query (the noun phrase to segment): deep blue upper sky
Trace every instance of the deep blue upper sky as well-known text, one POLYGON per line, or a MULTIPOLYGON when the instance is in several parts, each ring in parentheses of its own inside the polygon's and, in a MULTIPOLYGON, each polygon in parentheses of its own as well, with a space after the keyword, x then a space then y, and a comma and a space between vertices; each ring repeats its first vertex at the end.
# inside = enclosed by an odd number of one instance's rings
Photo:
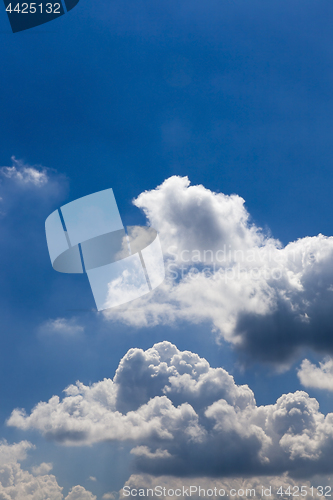
POLYGON ((193 0, 103 1, 80 0, 79 5, 62 18, 37 28, 12 35, 5 11, 0 12, 1 60, 2 69, 0 111, 1 144, 0 165, 7 165, 11 155, 64 172, 71 178, 71 199, 112 185, 123 215, 130 213, 130 200, 142 190, 154 187, 171 174, 189 175, 191 181, 227 193, 236 192, 245 198, 250 211, 259 225, 268 225, 284 243, 304 235, 331 234, 332 87, 332 4, 327 1, 292 0, 266 1, 193 0))

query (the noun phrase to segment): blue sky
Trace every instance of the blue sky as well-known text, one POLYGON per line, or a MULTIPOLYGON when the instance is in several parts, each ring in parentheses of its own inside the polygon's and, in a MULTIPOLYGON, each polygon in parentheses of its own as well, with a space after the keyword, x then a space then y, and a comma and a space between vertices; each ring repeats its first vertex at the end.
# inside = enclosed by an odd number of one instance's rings
POLYGON ((1 28, 3 41, 2 64, 6 71, 2 85, 4 100, 1 107, 3 148, 0 162, 6 166, 11 155, 66 172, 70 177, 73 196, 100 189, 111 183, 119 201, 128 210, 128 201, 141 190, 154 187, 172 173, 190 175, 193 183, 204 182, 207 187, 242 194, 258 223, 269 225, 276 236, 285 241, 309 234, 330 233, 322 214, 328 207, 329 191, 331 114, 330 103, 331 65, 330 42, 330 4, 323 2, 204 2, 182 2, 181 7, 175 2, 108 2, 96 4, 81 0, 80 5, 67 16, 36 29, 9 36, 6 14, 1 15, 1 28), (128 174, 124 183, 123 172, 125 167, 128 174), (299 214, 299 201, 302 205, 302 218, 299 214))
MULTIPOLYGON (((332 183, 332 24, 333 6, 325 0, 262 1, 132 0, 81 0, 75 9, 54 22, 13 35, 4 9, 0 13, 1 64, 2 68, 0 110, 1 231, 0 377, 0 435, 10 443, 27 439, 36 445, 25 464, 53 463, 53 471, 66 496, 72 486, 81 485, 100 499, 109 491, 118 491, 133 471, 132 445, 115 440, 64 447, 53 438, 44 439, 42 424, 23 429, 25 423, 10 427, 5 424, 15 407, 25 408, 28 415, 38 402, 44 402, 78 380, 87 385, 113 377, 120 361, 130 348, 150 349, 156 342, 168 341, 207 360, 213 368, 223 367, 235 377, 236 385, 248 384, 255 394, 258 405, 271 405, 283 394, 305 389, 295 371, 305 357, 316 363, 332 354, 329 298, 320 288, 332 275, 331 253, 314 275, 304 278, 314 326, 300 328, 281 304, 261 320, 256 309, 246 311, 245 319, 237 316, 236 334, 250 325, 244 338, 247 353, 221 334, 218 345, 212 329, 224 332, 219 318, 210 313, 195 322, 177 312, 174 323, 159 318, 153 326, 132 323, 120 314, 111 320, 90 310, 95 307, 86 276, 59 274, 52 269, 46 246, 44 224, 46 217, 59 206, 87 194, 112 187, 125 225, 155 223, 163 233, 163 202, 153 208, 149 196, 135 206, 131 201, 145 191, 152 193, 171 176, 189 177, 192 186, 203 185, 208 199, 211 193, 236 194, 244 199, 250 222, 284 244, 321 233, 331 237, 332 183), (275 364, 256 354, 258 338, 264 352, 277 340, 292 356, 283 355, 275 364), (5 174, 13 167, 23 175, 30 168, 45 175, 47 182, 43 185, 5 174), (63 333, 54 333, 52 321, 61 317, 67 322, 63 333)), ((321 413, 332 412, 331 391, 309 386, 305 390, 319 401, 321 413)), ((138 473, 158 474, 142 463, 138 473)), ((270 475, 279 474, 290 466, 278 465, 270 475)), ((189 190, 174 186, 185 199, 189 190)), ((319 254, 327 243, 317 240, 319 254)), ((199 221, 200 212, 193 211, 193 220, 199 221)), ((139 446, 160 446, 140 442, 139 446)), ((264 473, 256 468, 252 475, 264 473)))

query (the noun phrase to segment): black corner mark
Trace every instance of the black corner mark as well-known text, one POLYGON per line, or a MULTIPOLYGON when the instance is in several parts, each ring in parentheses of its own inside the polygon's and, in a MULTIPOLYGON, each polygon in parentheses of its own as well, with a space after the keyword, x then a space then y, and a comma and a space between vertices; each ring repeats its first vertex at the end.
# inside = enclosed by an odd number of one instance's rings
POLYGON ((61 0, 51 0, 50 2, 47 0, 43 0, 34 2, 17 0, 4 0, 6 10, 11 26, 13 33, 21 31, 35 27, 57 18, 65 13, 61 0))
POLYGON ((74 8, 77 4, 78 4, 79 0, 65 0, 65 4, 66 6, 67 12, 74 8))
MULTIPOLYGON (((5 7, 11 26, 13 33, 19 32, 25 30, 44 24, 65 14, 65 10, 61 0, 37 0, 36 2, 16 0, 4 0, 5 7)), ((65 6, 67 11, 68 11, 75 7, 80 0, 65 0, 65 6)))

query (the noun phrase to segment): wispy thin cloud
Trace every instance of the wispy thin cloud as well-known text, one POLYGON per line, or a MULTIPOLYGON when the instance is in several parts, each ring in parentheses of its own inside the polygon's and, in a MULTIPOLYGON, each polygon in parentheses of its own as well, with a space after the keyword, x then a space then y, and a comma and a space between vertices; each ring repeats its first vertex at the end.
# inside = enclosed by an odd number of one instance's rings
POLYGON ((11 166, 4 166, 0 168, 1 175, 18 183, 25 185, 32 185, 37 187, 41 187, 45 185, 49 181, 47 170, 45 167, 37 166, 31 166, 27 165, 21 160, 16 159, 15 156, 11 156, 12 164, 11 166))
POLYGON ((76 318, 72 318, 68 319, 60 317, 55 319, 50 319, 41 324, 38 329, 38 333, 41 335, 58 335, 66 337, 71 337, 79 335, 84 332, 84 328, 82 325, 78 324, 76 318))

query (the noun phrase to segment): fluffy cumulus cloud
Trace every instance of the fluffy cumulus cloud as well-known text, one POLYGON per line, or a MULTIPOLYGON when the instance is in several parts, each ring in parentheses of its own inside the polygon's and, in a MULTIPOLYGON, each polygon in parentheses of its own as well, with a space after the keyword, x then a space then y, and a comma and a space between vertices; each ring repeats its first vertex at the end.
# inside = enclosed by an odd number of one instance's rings
POLYGON ((282 395, 273 405, 257 406, 253 393, 247 385, 238 386, 231 375, 221 368, 212 368, 206 360, 189 351, 180 352, 174 345, 164 341, 145 351, 138 349, 130 349, 120 363, 113 380, 105 379, 88 387, 79 382, 68 387, 62 400, 56 395, 47 402, 39 402, 28 416, 23 410, 14 410, 7 423, 23 430, 37 429, 46 437, 66 445, 88 445, 103 441, 128 441, 133 443, 132 453, 134 466, 138 472, 154 475, 225 477, 239 475, 275 475, 287 472, 294 477, 333 472, 333 465, 331 459, 333 448, 333 414, 322 415, 318 402, 303 391, 282 395))
POLYGON ((46 498, 50 500, 96 500, 96 496, 91 493, 80 486, 74 486, 65 498, 62 492, 62 487, 58 484, 55 476, 49 473, 52 468, 52 464, 43 463, 38 466, 32 467, 31 473, 23 469, 20 462, 26 458, 28 449, 34 448, 32 444, 26 441, 10 445, 4 441, 0 443, 0 500, 40 500, 46 498))
POLYGON ((297 372, 298 377, 301 383, 304 387, 308 387, 333 391, 333 358, 327 357, 321 362, 319 362, 319 366, 317 366, 312 363, 307 359, 303 359, 301 366, 297 372))
POLYGON ((86 488, 83 487, 78 485, 78 486, 73 487, 67 496, 65 500, 96 500, 97 497, 90 492, 84 489, 86 488))
POLYGON ((319 351, 333 352, 332 322, 333 318, 333 238, 321 235, 299 239, 283 247, 279 241, 268 236, 252 222, 241 197, 213 192, 201 185, 191 186, 188 178, 175 176, 168 179, 155 189, 141 194, 133 203, 144 211, 149 224, 159 231, 164 253, 167 278, 163 284, 151 293, 131 303, 130 307, 121 307, 108 310, 105 314, 108 319, 122 321, 137 327, 160 324, 170 324, 180 319, 195 323, 208 322, 218 337, 230 342, 239 350, 258 360, 287 364, 301 348, 309 347, 319 351))
POLYGON ((38 466, 33 466, 32 469, 32 473, 35 475, 44 475, 51 471, 53 467, 52 463, 46 463, 44 462, 38 466))
POLYGON ((18 461, 23 460, 27 457, 28 450, 33 448, 33 445, 27 441, 22 441, 18 443, 15 443, 11 445, 4 440, 0 441, 0 464, 1 466, 7 463, 14 463, 18 461))

